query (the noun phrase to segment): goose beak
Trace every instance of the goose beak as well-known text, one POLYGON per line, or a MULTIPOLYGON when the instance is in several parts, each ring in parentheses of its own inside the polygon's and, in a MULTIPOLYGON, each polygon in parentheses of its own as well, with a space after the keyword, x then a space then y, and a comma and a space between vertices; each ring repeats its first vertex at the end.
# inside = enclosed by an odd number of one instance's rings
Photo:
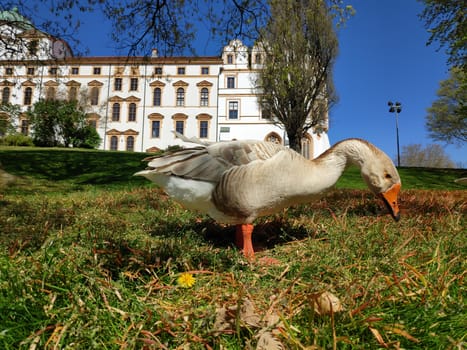
POLYGON ((400 211, 398 205, 398 195, 400 191, 401 185, 400 183, 397 183, 392 186, 385 192, 381 193, 380 195, 386 205, 392 216, 395 221, 399 221, 400 217, 400 211))

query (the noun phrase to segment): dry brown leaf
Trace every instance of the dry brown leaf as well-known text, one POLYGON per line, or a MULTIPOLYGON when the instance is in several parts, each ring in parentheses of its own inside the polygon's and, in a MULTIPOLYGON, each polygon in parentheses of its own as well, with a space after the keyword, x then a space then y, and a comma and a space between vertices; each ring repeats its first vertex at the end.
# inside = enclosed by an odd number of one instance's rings
POLYGON ((370 327, 369 328, 370 330, 375 337, 379 344, 385 348, 388 348, 388 344, 385 342, 380 333, 376 328, 370 327))
POLYGON ((260 327, 260 317, 255 311, 253 303, 248 299, 244 299, 240 306, 240 310, 238 312, 238 305, 227 307, 223 307, 216 309, 216 319, 212 330, 216 333, 222 332, 228 330, 236 330, 235 323, 238 318, 242 323, 247 325, 251 327, 260 327))
POLYGON ((400 335, 411 341, 412 341, 417 343, 421 341, 411 335, 406 331, 403 329, 396 327, 388 326, 384 326, 384 329, 400 335))
POLYGON ((329 292, 324 292, 314 297, 314 308, 316 313, 320 315, 330 315, 337 312, 340 312, 344 309, 340 301, 336 296, 329 292))
POLYGON ((285 349, 284 345, 276 338, 272 332, 268 331, 261 331, 259 335, 259 339, 257 345, 256 350, 281 350, 285 349))

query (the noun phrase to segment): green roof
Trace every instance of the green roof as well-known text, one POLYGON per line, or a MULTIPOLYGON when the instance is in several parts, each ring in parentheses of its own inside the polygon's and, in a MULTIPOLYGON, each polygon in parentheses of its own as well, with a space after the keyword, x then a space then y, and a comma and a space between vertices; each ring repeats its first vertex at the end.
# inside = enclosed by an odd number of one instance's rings
POLYGON ((32 23, 18 12, 18 10, 15 6, 12 10, 8 11, 1 11, 0 14, 0 22, 9 22, 13 25, 21 27, 24 29, 33 29, 34 27, 32 23))

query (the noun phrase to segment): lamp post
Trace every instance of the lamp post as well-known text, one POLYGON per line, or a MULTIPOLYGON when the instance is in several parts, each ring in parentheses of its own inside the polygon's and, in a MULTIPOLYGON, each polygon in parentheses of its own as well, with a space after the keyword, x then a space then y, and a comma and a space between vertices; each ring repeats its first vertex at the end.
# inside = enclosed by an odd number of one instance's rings
POLYGON ((401 103, 399 102, 395 102, 395 105, 393 102, 389 101, 388 104, 390 113, 395 113, 396 121, 396 128, 397 148, 397 162, 399 168, 400 166, 400 157, 399 140, 398 121, 398 114, 401 112, 402 108, 401 103))

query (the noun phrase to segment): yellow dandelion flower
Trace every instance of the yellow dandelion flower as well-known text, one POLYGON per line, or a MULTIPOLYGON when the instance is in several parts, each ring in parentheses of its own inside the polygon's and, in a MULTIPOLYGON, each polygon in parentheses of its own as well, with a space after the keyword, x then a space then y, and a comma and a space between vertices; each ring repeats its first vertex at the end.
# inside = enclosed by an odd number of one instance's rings
POLYGON ((189 288, 193 286, 196 280, 191 273, 182 273, 178 278, 177 280, 177 284, 182 287, 185 288, 189 288))

